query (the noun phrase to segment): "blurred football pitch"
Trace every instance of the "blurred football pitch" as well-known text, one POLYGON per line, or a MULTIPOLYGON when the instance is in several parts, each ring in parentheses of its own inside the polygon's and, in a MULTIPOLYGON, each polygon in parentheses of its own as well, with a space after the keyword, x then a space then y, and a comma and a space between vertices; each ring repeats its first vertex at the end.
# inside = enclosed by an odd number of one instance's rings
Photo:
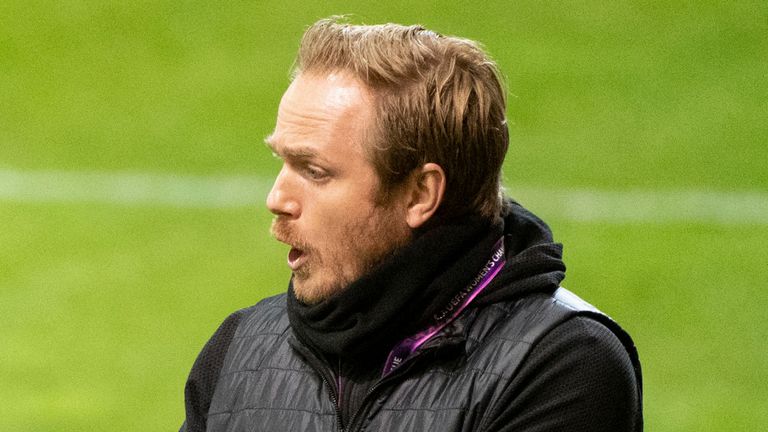
POLYGON ((301 32, 315 19, 350 12, 355 23, 421 23, 435 30, 481 40, 499 63, 508 80, 511 147, 504 170, 508 192, 545 218, 564 247, 568 273, 564 284, 617 319, 636 339, 644 369, 647 431, 761 430, 768 421, 768 323, 765 273, 768 268, 768 66, 768 6, 763 2, 422 2, 334 2, 319 4, 292 2, 26 2, 0 2, 0 382, 0 431, 173 430, 183 419, 183 384, 197 352, 228 313, 286 289, 285 249, 268 237, 269 216, 262 201, 279 166, 260 141, 272 130, 275 112, 301 32))

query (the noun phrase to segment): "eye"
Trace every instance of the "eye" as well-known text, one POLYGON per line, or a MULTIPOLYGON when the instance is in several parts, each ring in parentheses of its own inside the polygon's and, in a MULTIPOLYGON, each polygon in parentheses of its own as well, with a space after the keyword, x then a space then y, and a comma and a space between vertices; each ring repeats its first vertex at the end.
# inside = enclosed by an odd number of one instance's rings
POLYGON ((305 165, 304 170, 308 179, 315 181, 321 181, 327 179, 328 173, 324 170, 316 166, 312 165, 305 165))

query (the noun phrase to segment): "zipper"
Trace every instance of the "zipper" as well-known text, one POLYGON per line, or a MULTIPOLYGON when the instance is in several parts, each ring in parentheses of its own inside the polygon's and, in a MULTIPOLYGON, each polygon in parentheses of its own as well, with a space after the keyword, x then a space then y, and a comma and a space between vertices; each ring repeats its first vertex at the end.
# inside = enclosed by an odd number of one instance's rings
MULTIPOLYGON (((319 358, 315 352, 309 347, 305 347, 299 343, 292 343, 289 340, 289 344, 295 349, 302 353, 307 361, 307 364, 317 373, 328 390, 328 394, 334 406, 336 416, 337 432, 346 432, 342 425, 342 421, 341 410, 337 393, 338 389, 337 385, 340 385, 340 381, 332 384, 333 380, 328 377, 325 369, 317 365, 316 362, 319 362, 319 358)), ((341 365, 339 359, 339 378, 341 370, 340 369, 341 365)))
POLYGON ((363 417, 361 413, 365 412, 372 396, 381 388, 385 385, 396 379, 394 378, 400 378, 410 370, 417 363, 419 359, 423 357, 425 353, 433 350, 435 348, 429 348, 416 353, 418 354, 406 360, 402 365, 385 377, 377 381, 368 391, 364 397, 360 406, 350 418, 348 426, 346 430, 349 432, 356 431, 362 426, 357 423, 362 423, 362 420, 358 421, 358 419, 363 417))
POLYGON ((343 427, 340 403, 337 393, 341 387, 341 361, 340 357, 337 364, 339 380, 329 379, 326 368, 321 367, 316 363, 321 363, 320 358, 311 347, 305 346, 297 341, 288 341, 296 350, 303 353, 308 365, 316 372, 327 387, 330 398, 334 405, 337 425, 337 432, 350 432, 357 431, 361 426, 362 420, 360 420, 374 394, 385 385, 406 374, 430 352, 440 349, 446 345, 440 343, 436 344, 436 340, 432 338, 396 369, 386 376, 378 380, 366 393, 360 406, 350 417, 347 427, 343 427))
POLYGON ((394 381, 403 377, 425 358, 428 353, 433 353, 437 351, 441 351, 455 344, 441 337, 437 337, 430 340, 423 345, 408 358, 396 369, 377 381, 368 391, 364 397, 360 406, 350 418, 346 428, 346 432, 357 432, 362 426, 363 418, 372 397, 384 386, 394 381))
POLYGON ((337 425, 337 432, 344 432, 342 425, 342 421, 340 409, 337 397, 333 390, 333 386, 328 382, 327 378, 322 374, 318 372, 321 378, 324 383, 328 388, 328 393, 332 402, 334 405, 336 417, 337 425))

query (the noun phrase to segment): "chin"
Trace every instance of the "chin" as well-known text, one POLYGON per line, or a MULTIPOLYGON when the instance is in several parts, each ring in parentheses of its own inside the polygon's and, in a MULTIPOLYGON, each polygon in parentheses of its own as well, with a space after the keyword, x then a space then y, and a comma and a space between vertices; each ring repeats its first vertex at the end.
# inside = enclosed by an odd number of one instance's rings
POLYGON ((316 282, 309 280, 298 281, 294 276, 293 287, 294 293, 297 299, 303 303, 309 305, 317 304, 331 297, 342 290, 338 284, 324 283, 316 282))

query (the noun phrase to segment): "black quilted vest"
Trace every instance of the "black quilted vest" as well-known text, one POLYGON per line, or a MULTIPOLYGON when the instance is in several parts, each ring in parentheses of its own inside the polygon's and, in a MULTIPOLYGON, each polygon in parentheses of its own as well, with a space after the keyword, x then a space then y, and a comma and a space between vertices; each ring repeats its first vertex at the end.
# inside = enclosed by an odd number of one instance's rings
MULTIPOLYGON (((630 355, 640 385, 640 371, 637 353, 629 337, 615 322, 564 288, 559 288, 554 295, 534 294, 518 300, 469 309, 442 332, 450 332, 457 326, 464 327, 463 355, 442 357, 426 356, 429 360, 414 361, 414 367, 404 366, 379 385, 366 401, 347 431, 478 431, 493 418, 501 392, 513 377, 533 346, 558 324, 577 315, 586 315, 604 324, 618 336, 630 355)), ((288 323, 285 294, 263 300, 247 310, 235 333, 223 364, 210 407, 207 426, 207 431, 340 431, 330 385, 312 368, 292 345, 297 343, 288 323)))

